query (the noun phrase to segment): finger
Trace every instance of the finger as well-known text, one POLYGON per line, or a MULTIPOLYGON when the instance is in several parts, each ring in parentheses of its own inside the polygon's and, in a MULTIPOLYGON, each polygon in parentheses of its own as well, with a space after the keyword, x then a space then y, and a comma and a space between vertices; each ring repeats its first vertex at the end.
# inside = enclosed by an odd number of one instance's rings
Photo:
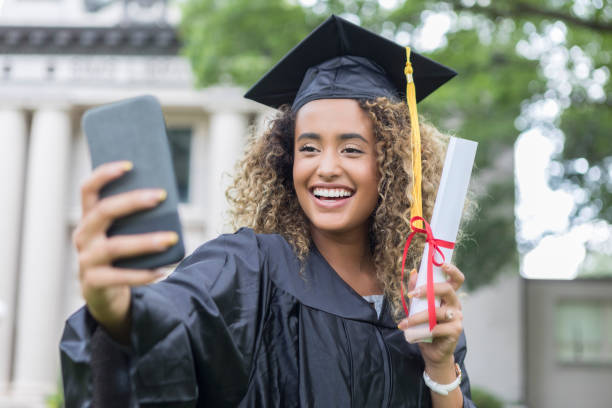
POLYGON ((416 313, 409 317, 405 318, 399 322, 398 327, 401 330, 405 330, 416 325, 424 323, 428 321, 428 315, 426 311, 416 313))
POLYGON ((178 242, 179 238, 178 234, 173 231, 158 232, 145 234, 129 235, 120 235, 107 239, 108 252, 112 260, 123 258, 159 252, 163 251, 174 245, 178 242))
POLYGON ((119 235, 109 238, 101 240, 97 240, 88 251, 79 254, 79 261, 80 269, 84 270, 91 266, 107 264, 113 261, 113 260, 163 251, 177 243, 179 238, 177 233, 173 231, 166 231, 145 234, 123 235, 119 235))
POLYGON ((133 286, 141 286, 155 282, 164 276, 163 272, 151 270, 125 269, 106 266, 88 270, 86 279, 83 282, 83 286, 94 289, 106 288, 114 286, 120 286, 124 285, 133 286))
MULTIPOLYGON (((434 284, 434 295, 438 297, 446 304, 454 307, 461 308, 461 306, 457 295, 452 285, 448 282, 438 282, 434 284)), ((427 288, 425 285, 416 288, 412 291, 408 293, 408 297, 410 298, 414 297, 419 298, 423 298, 427 296, 427 288)))
POLYGON ((111 196, 101 200, 95 205, 83 219, 82 224, 79 229, 79 233, 83 237, 77 237, 82 240, 92 236, 106 231, 113 221, 118 218, 131 214, 138 211, 149 209, 157 205, 166 198, 167 195, 164 189, 141 189, 111 196))
POLYGON ((408 291, 411 291, 415 289, 418 273, 417 275, 417 270, 413 268, 410 273, 409 277, 408 286, 408 291))
POLYGON ((443 323, 457 320, 461 321, 463 318, 462 310, 458 309, 455 309, 451 307, 441 307, 440 313, 437 313, 437 318, 439 323, 443 323))
POLYGON ((128 161, 119 161, 102 164, 93 171, 91 175, 81 186, 81 196, 82 212, 84 216, 95 204, 98 200, 100 191, 102 187, 111 181, 120 177, 133 167, 132 163, 128 161))
POLYGON ((463 328, 462 322, 459 320, 456 320, 446 323, 437 324, 431 332, 432 337, 436 338, 441 337, 451 337, 455 339, 458 339, 460 335, 463 328))
MULTIPOLYGON (((463 316, 461 311, 450 307, 442 306, 436 308, 436 323, 444 323, 455 320, 462 320, 463 316)), ((429 322, 429 315, 427 310, 417 313, 416 313, 408 318, 403 319, 398 325, 398 329, 405 330, 410 327, 421 324, 429 322)))
POLYGON ((465 280, 465 276, 455 265, 446 263, 442 265, 443 272, 447 274, 448 279, 447 280, 453 287, 456 292, 460 287, 461 287, 465 280))

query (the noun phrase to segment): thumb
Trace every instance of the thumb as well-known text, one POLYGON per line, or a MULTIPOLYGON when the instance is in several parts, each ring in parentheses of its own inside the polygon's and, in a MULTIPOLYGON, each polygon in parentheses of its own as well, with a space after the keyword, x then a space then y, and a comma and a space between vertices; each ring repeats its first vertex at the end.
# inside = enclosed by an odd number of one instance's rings
POLYGON ((408 286, 408 290, 409 292, 415 289, 416 285, 417 277, 417 270, 413 268, 410 273, 409 277, 408 286))

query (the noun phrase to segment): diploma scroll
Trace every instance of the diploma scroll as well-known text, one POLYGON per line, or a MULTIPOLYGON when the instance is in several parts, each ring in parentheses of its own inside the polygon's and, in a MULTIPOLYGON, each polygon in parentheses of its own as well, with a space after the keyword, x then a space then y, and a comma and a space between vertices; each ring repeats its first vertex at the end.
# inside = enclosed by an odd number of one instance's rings
MULTIPOLYGON (((448 146, 443 169, 434 207, 431 223, 431 229, 435 238, 451 242, 455 241, 457 236, 474 161, 477 146, 476 142, 454 137, 451 137, 448 146)), ((428 323, 411 327, 404 331, 405 338, 409 342, 431 342, 432 338, 428 323)), ((427 280, 427 264, 429 245, 425 245, 420 266, 417 277, 416 287, 425 287, 427 280)), ((409 316, 428 310, 427 298, 411 298, 409 316)), ((433 282, 443 282, 446 278, 440 267, 433 264, 433 282)), ((453 249, 440 247, 446 262, 450 262, 452 257, 453 249)), ((440 301, 436 297, 436 307, 440 306, 440 301)), ((439 253, 433 255, 440 261, 439 253)))

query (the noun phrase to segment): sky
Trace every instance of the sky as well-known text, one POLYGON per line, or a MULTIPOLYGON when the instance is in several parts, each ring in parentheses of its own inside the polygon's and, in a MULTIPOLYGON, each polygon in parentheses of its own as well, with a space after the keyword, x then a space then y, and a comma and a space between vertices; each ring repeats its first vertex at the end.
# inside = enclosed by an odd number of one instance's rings
POLYGON ((610 226, 603 222, 588 222, 569 228, 569 216, 574 206, 575 197, 572 193, 561 190, 552 190, 548 184, 548 171, 555 148, 554 143, 538 129, 530 129, 520 135, 515 145, 515 173, 518 196, 515 213, 523 226, 519 233, 524 239, 535 239, 548 230, 553 233, 541 240, 539 245, 522 257, 521 272, 526 278, 549 279, 571 279, 575 277, 586 256, 585 243, 599 245, 611 240, 610 226))

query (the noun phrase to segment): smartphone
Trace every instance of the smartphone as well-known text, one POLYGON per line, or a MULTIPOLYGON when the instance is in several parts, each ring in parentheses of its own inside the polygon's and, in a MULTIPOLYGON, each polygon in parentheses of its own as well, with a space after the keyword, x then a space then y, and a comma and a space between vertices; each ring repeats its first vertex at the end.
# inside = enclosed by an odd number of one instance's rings
POLYGON ((160 105, 155 97, 147 95, 125 100, 87 110, 82 119, 82 126, 87 139, 93 168, 108 162, 127 160, 134 164, 133 169, 105 186, 100 193, 101 198, 137 189, 148 188, 161 188, 167 190, 168 197, 156 207, 142 211, 118 219, 107 229, 107 236, 147 233, 157 231, 175 231, 179 237, 178 243, 163 252, 116 260, 113 265, 119 267, 141 269, 155 268, 177 262, 184 257, 183 235, 178 210, 178 192, 164 118, 160 105))

